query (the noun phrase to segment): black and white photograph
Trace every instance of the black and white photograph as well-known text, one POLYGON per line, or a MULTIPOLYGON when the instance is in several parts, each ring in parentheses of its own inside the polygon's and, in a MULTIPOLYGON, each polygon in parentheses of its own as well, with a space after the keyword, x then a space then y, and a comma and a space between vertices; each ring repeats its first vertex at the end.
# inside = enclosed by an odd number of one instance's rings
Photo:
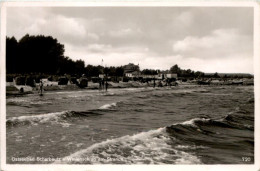
POLYGON ((5 75, 4 93, 5 113, 1 113, 5 129, 5 144, 5 164, 10 165, 117 165, 238 165, 256 165, 255 137, 256 93, 256 73, 255 62, 259 57, 254 53, 255 35, 255 12, 257 8, 253 5, 237 6, 198 6, 150 5, 104 5, 78 6, 26 5, 5 5, 5 35, 0 37, 5 41, 4 65, 5 75))

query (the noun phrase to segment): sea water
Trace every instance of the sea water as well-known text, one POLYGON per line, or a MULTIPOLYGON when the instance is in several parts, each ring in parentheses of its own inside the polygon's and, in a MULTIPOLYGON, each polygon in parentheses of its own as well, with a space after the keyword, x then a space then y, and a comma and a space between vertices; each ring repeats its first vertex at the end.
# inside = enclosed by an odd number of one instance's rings
POLYGON ((7 163, 14 164, 112 164, 250 164, 254 163, 254 92, 253 86, 197 86, 183 87, 166 88, 142 88, 110 89, 106 92, 97 90, 61 91, 45 92, 44 97, 33 94, 17 97, 7 97, 6 134, 7 163))

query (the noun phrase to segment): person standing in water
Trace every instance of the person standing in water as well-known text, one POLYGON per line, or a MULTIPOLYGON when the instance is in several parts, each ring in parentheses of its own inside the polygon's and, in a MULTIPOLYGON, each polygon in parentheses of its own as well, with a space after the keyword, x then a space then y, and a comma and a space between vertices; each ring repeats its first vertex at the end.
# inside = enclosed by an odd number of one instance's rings
POLYGON ((105 86, 105 82, 103 77, 102 82, 102 90, 104 90, 105 86))
POLYGON ((105 86, 106 92, 108 88, 108 83, 106 78, 105 86))
POLYGON ((99 90, 102 90, 102 80, 100 78, 99 83, 99 90))
POLYGON ((43 88, 43 83, 41 79, 39 86, 40 86, 40 93, 42 96, 43 88))

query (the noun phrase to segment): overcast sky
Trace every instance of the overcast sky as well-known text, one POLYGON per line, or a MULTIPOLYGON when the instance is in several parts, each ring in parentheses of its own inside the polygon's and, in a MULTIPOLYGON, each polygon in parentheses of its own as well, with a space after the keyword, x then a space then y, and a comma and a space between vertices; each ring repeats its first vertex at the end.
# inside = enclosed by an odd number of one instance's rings
POLYGON ((13 36, 18 40, 26 34, 35 35, 50 35, 57 39, 60 43, 65 45, 65 54, 74 60, 79 59, 84 60, 86 64, 101 65, 102 58, 105 66, 118 66, 130 63, 139 64, 141 69, 149 68, 154 69, 167 69, 176 64, 185 69, 189 68, 196 71, 230 73, 253 73, 253 8, 247 7, 65 7, 55 7, 51 8, 43 7, 8 7, 7 12, 7 36, 13 36))

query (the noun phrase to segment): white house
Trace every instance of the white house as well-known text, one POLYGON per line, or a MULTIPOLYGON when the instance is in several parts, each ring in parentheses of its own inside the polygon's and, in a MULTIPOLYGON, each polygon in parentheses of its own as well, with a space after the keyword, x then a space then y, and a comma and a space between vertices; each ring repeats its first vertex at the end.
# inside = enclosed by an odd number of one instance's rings
POLYGON ((103 79, 104 78, 104 74, 99 74, 99 78, 103 79))
POLYGON ((177 74, 175 73, 167 73, 166 76, 166 78, 176 78, 177 80, 177 74))
POLYGON ((161 73, 157 73, 159 74, 155 77, 158 79, 163 79, 170 78, 168 79, 173 78, 177 79, 177 74, 175 73, 168 73, 165 72, 161 73))
POLYGON ((128 72, 130 73, 125 73, 125 76, 128 77, 132 78, 133 76, 132 72, 128 72))
POLYGON ((140 72, 138 71, 135 71, 131 72, 126 72, 125 75, 127 77, 133 78, 134 77, 139 77, 140 76, 140 72))

